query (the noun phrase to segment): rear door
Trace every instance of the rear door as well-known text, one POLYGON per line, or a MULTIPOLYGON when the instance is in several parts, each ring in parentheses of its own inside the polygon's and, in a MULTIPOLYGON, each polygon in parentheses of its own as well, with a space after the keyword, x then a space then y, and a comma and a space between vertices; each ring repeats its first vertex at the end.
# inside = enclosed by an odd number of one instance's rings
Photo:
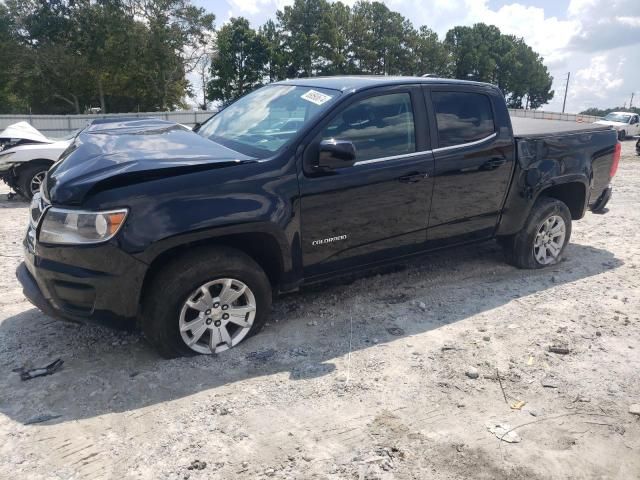
POLYGON ((368 264, 394 256, 411 253, 424 247, 432 186, 433 160, 422 91, 419 86, 398 86, 367 90, 347 100, 317 128, 304 152, 303 169, 300 175, 301 201, 301 224, 304 274, 307 278, 368 264), (333 139, 352 141, 356 148, 356 161, 355 165, 319 174, 310 167, 317 159, 320 140, 333 139))
POLYGON ((514 156, 513 140, 504 100, 491 91, 481 87, 447 85, 441 86, 425 87, 433 134, 435 165, 432 205, 428 228, 428 244, 429 248, 492 237, 503 206, 513 168, 514 156))

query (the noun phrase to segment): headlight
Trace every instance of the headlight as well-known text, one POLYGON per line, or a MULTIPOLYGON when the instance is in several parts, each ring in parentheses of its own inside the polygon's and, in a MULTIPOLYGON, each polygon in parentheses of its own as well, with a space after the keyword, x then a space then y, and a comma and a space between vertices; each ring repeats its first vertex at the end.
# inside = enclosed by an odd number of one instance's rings
POLYGON ((63 209, 52 207, 46 211, 38 237, 39 241, 43 243, 66 244, 92 244, 106 241, 114 237, 124 223, 127 215, 127 209, 99 212, 94 212, 63 209))

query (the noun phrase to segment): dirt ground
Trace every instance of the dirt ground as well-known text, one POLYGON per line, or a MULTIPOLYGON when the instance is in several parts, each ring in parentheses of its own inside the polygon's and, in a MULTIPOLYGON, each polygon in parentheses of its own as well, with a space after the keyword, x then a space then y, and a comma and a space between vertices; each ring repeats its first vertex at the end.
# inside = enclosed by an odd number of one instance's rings
POLYGON ((114 331, 98 326, 69 324, 44 316, 24 299, 13 272, 21 260, 21 242, 27 220, 27 204, 0 194, 0 479, 262 479, 640 479, 640 417, 630 413, 630 405, 640 403, 640 157, 635 157, 633 141, 626 141, 608 215, 588 215, 574 225, 572 241, 562 263, 544 271, 520 271, 505 264, 494 242, 440 253, 395 271, 284 297, 275 303, 271 320, 262 333, 221 356, 161 360, 139 334, 114 331), (23 382, 13 369, 47 364, 58 357, 66 362, 56 374, 23 382), (503 437, 517 443, 503 442, 487 428, 497 425, 514 430, 503 437), (566 341, 571 352, 565 355, 548 352, 549 344, 566 341))

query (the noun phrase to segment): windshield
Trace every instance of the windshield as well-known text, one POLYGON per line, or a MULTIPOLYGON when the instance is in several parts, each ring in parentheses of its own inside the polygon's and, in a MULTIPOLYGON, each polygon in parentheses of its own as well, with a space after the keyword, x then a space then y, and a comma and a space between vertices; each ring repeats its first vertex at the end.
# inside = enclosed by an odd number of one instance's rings
POLYGON ((328 108, 339 96, 340 92, 336 90, 283 85, 274 85, 261 88, 241 98, 215 115, 202 125, 197 133, 202 136, 245 154, 259 157, 266 157, 280 149, 317 115, 328 108))
POLYGON ((631 117, 631 115, 626 114, 610 113, 604 117, 604 120, 618 122, 624 123, 628 123, 631 117))

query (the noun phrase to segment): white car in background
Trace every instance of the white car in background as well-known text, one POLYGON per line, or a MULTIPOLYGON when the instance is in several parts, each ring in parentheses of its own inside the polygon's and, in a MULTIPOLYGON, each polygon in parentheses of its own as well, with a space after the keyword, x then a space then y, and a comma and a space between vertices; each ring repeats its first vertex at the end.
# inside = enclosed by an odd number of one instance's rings
POLYGON ((0 133, 0 178, 14 190, 18 193, 29 199, 38 191, 47 171, 71 143, 75 133, 64 139, 55 139, 47 138, 43 134, 26 122, 19 122, 8 127, 0 133))
POLYGON ((627 137, 632 137, 640 134, 640 115, 630 112, 611 112, 602 119, 595 122, 596 124, 609 125, 613 127, 618 133, 619 140, 623 140, 627 137))

